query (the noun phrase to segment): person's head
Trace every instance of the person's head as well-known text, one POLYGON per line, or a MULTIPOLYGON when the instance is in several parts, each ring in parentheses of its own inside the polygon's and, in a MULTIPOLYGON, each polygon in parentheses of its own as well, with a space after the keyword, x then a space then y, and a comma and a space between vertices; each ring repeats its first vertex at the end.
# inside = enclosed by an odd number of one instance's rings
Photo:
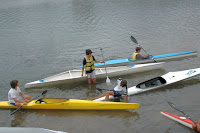
POLYGON ((120 86, 125 87, 127 86, 127 80, 122 80, 120 84, 120 86))
POLYGON ((10 83, 11 88, 16 88, 18 85, 18 80, 12 80, 10 83))
POLYGON ((86 55, 89 56, 91 56, 92 52, 90 49, 87 49, 86 51, 86 55))
POLYGON ((135 48, 136 52, 139 52, 141 49, 141 47, 137 47, 135 48))

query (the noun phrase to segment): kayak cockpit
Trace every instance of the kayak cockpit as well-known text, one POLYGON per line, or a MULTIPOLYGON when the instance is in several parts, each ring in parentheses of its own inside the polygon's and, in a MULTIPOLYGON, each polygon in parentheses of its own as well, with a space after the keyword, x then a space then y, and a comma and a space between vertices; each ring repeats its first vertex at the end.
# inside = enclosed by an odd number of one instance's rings
POLYGON ((48 104, 61 103, 68 101, 70 99, 66 99, 52 98, 43 98, 38 100, 34 103, 41 104, 48 104))
POLYGON ((159 86, 166 83, 166 80, 164 78, 160 77, 156 77, 156 78, 151 79, 141 83, 136 86, 138 88, 142 89, 146 89, 154 87, 159 86))

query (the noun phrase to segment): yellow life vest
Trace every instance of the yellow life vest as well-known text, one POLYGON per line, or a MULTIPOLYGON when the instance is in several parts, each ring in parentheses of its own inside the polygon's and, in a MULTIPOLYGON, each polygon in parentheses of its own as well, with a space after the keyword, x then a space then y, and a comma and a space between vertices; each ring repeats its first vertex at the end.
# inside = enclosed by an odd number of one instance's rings
POLYGON ((95 69, 93 57, 91 56, 89 59, 86 55, 85 57, 86 61, 86 65, 85 69, 86 71, 90 71, 95 69))
POLYGON ((135 51, 132 55, 132 60, 136 60, 136 57, 138 53, 136 52, 135 51))

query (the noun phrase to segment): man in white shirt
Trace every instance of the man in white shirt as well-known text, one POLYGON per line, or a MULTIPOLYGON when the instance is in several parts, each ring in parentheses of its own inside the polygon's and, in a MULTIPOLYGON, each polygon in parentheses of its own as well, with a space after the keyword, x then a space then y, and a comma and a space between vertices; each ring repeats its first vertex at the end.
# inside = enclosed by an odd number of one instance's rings
POLYGON ((17 80, 13 80, 10 82, 11 88, 8 93, 8 99, 10 103, 11 104, 15 106, 20 107, 21 105, 21 103, 27 104, 27 102, 31 99, 30 96, 24 96, 24 94, 23 94, 18 86, 19 86, 19 84, 17 80))

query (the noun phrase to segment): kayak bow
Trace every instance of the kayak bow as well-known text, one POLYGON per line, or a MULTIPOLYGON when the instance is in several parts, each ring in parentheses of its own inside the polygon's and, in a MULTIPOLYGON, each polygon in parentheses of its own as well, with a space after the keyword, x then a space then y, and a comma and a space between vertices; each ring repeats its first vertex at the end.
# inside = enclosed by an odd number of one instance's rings
POLYGON ((193 129, 192 126, 194 123, 194 122, 189 119, 185 117, 183 117, 166 112, 162 111, 161 110, 161 114, 179 123, 192 129, 193 129))

